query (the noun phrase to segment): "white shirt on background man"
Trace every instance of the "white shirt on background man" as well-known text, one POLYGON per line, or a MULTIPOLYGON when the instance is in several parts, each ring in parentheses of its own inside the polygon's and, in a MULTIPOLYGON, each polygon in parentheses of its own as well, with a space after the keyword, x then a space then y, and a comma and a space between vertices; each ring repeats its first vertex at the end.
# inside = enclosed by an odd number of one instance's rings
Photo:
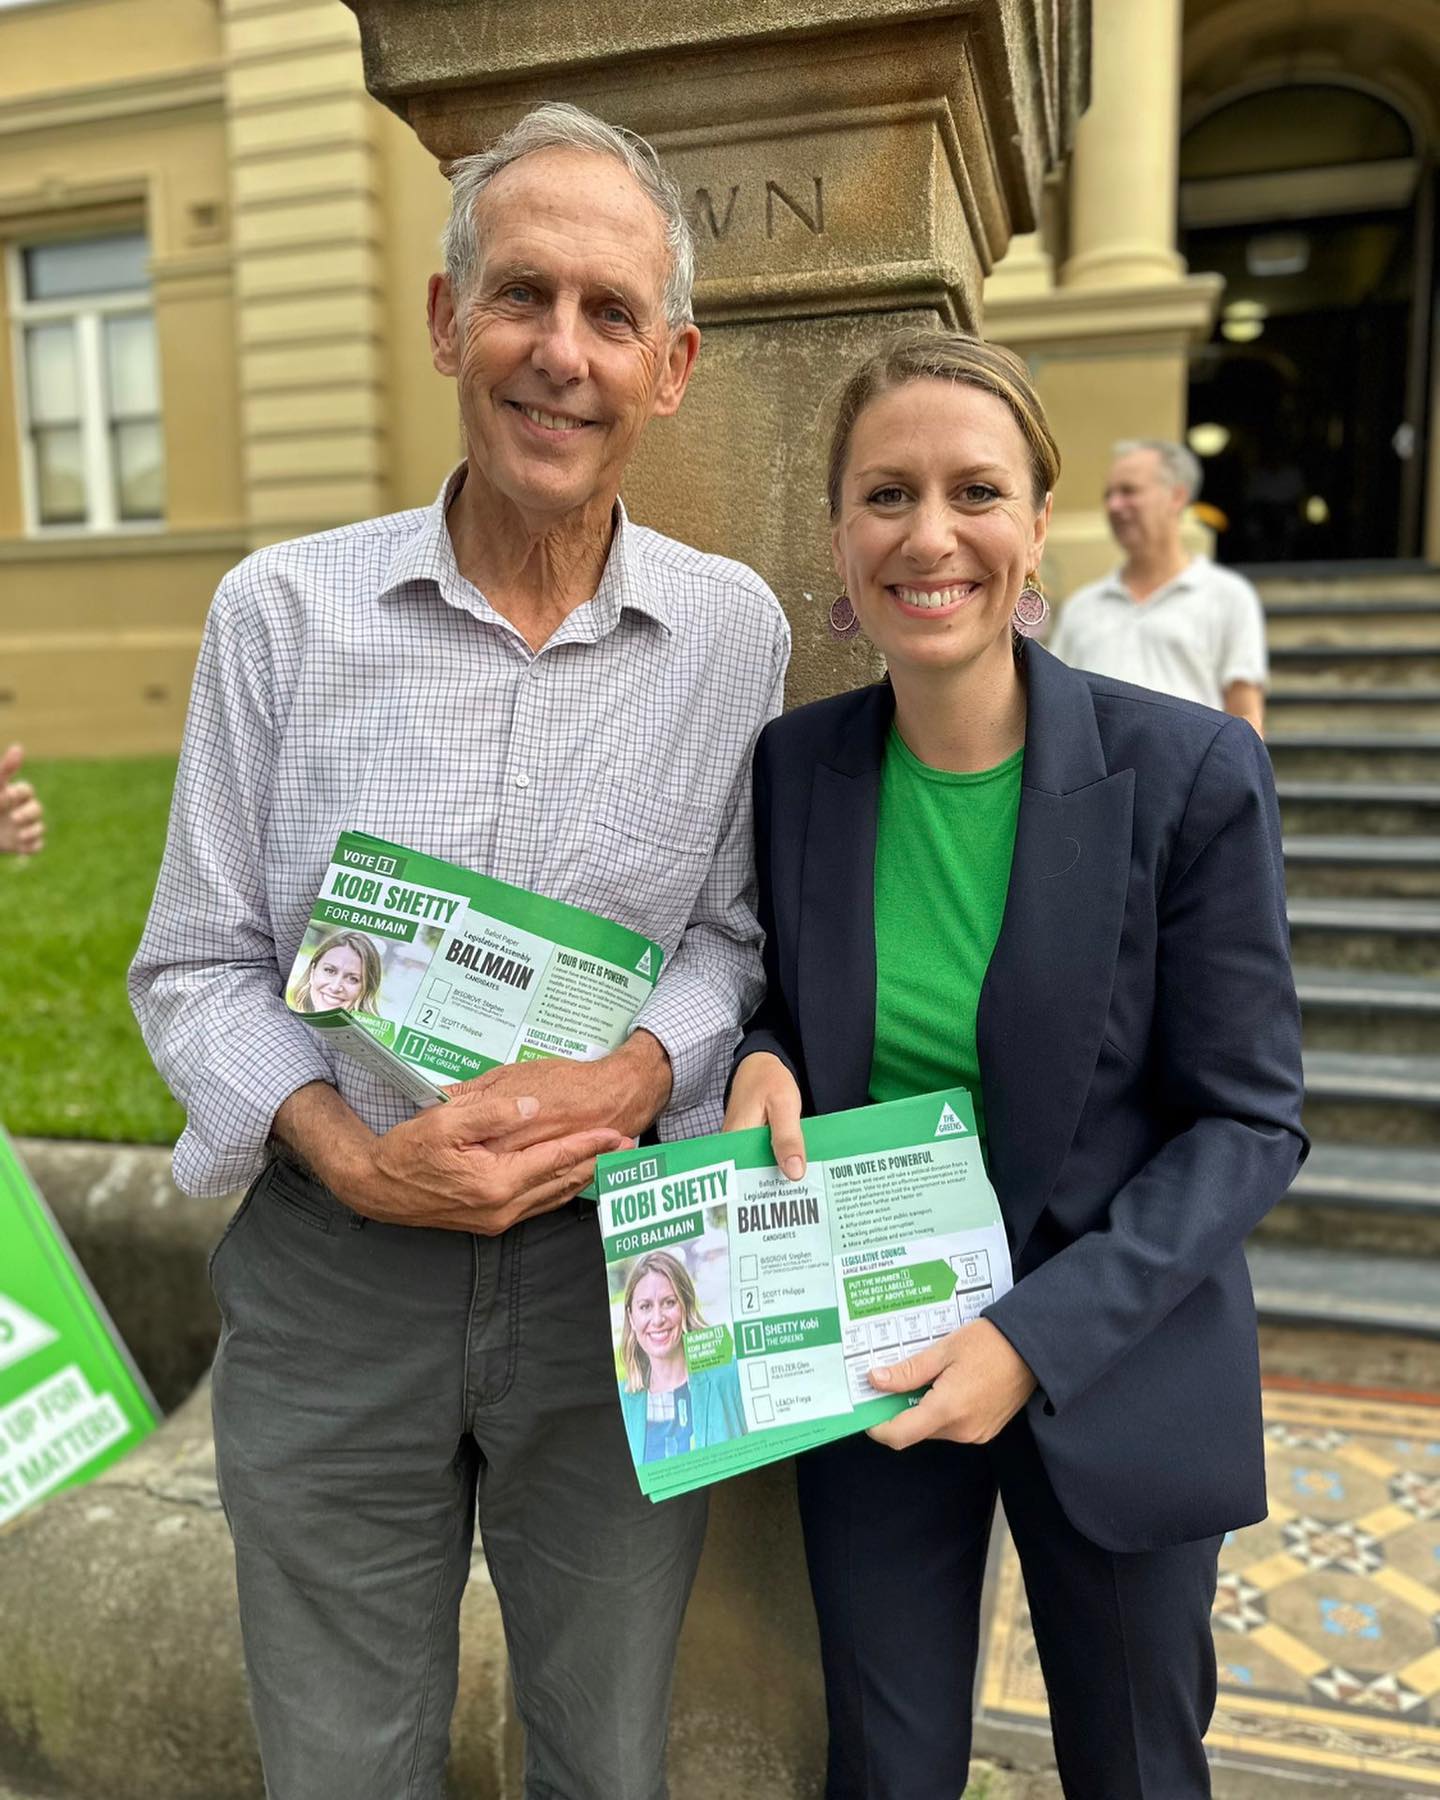
POLYGON ((1236 681, 1265 686, 1268 674, 1264 613, 1257 592, 1243 577, 1198 555, 1175 577, 1141 601, 1133 596, 1117 570, 1077 591, 1063 607, 1047 647, 1072 666, 1222 709, 1226 688, 1236 681))

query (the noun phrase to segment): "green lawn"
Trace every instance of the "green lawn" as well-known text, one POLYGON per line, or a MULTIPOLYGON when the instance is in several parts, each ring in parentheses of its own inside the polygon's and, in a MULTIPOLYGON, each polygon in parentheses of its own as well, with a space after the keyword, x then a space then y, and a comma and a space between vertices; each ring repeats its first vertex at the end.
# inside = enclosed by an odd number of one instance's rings
POLYGON ((24 767, 47 808, 47 848, 35 859, 0 858, 0 960, 6 1040, 0 1089, 0 1114, 11 1134, 167 1143, 180 1131, 184 1116, 154 1072, 129 1008, 124 975, 142 930, 163 845, 175 760, 169 756, 108 761, 37 761, 24 767))

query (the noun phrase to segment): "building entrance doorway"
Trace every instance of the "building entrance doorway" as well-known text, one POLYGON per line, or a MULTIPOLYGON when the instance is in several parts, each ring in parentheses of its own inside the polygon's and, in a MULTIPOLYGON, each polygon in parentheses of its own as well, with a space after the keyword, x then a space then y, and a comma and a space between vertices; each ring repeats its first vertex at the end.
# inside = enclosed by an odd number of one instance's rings
POLYGON ((1429 374, 1435 339, 1435 176, 1409 123, 1390 103, 1356 87, 1314 83, 1253 92, 1218 106, 1186 133, 1181 150, 1181 243, 1190 269, 1222 273, 1227 287, 1214 335, 1191 359, 1188 437, 1207 470, 1204 497, 1224 515, 1218 550, 1226 561, 1245 563, 1411 558, 1420 554, 1429 439, 1429 374))

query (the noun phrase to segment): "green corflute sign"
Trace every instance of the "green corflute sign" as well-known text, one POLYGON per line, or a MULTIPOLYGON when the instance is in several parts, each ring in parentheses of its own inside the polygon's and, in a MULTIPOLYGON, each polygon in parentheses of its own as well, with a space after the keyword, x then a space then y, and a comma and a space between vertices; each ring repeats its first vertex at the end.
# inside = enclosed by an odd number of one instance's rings
POLYGON ((47 1206, 35 1188, 5 1132, 0 1129, 0 1525, 53 1492, 87 1481, 125 1454, 157 1425, 160 1412, 47 1206))

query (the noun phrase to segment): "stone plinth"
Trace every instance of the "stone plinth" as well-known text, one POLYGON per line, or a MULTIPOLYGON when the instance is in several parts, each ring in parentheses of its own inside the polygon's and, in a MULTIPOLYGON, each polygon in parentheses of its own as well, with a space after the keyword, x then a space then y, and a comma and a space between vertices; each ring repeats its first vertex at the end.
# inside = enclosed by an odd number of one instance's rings
POLYGON ((706 337, 693 386, 677 419, 650 428, 626 487, 636 517, 689 542, 752 562, 778 591, 796 633, 789 697, 792 704, 869 679, 875 666, 864 648, 829 644, 822 625, 832 592, 822 474, 831 398, 838 378, 887 331, 912 322, 978 327, 981 282, 1014 233, 1034 230, 1044 176, 1066 152, 1086 87, 1088 10, 1083 0, 959 0, 940 8, 923 0, 780 0, 762 7, 698 0, 663 8, 565 10, 541 0, 347 0, 359 17, 369 90, 396 110, 440 161, 480 148, 541 99, 569 99, 652 140, 684 192, 698 242, 697 318, 706 337))

